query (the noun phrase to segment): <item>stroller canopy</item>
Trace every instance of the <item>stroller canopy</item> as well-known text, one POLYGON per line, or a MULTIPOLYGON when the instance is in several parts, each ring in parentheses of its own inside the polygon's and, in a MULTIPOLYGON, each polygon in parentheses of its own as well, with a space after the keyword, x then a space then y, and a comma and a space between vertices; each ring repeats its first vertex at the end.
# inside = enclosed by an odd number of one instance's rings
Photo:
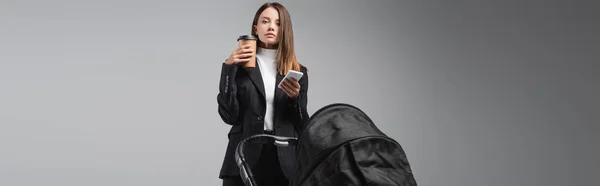
POLYGON ((291 185, 388 185, 413 186, 417 185, 405 153, 400 144, 380 131, 366 114, 352 105, 336 103, 324 107, 315 112, 307 122, 304 131, 299 135, 297 147, 298 157, 296 167, 296 176, 291 181, 291 185))

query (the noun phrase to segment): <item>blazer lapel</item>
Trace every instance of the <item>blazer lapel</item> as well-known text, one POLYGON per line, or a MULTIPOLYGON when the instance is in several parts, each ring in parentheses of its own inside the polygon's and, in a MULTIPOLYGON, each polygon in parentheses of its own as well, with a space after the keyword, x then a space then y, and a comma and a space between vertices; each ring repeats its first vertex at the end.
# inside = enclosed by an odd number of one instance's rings
POLYGON ((259 91, 262 96, 265 97, 265 90, 264 85, 258 64, 253 68, 244 68, 253 83, 259 91))
MULTIPOLYGON (((284 76, 279 74, 277 71, 275 86, 275 92, 274 99, 276 99, 275 103, 280 103, 275 105, 274 104, 275 110, 275 112, 278 112, 283 111, 283 110, 285 106, 285 101, 287 100, 287 96, 283 90, 278 87, 278 84, 282 81, 284 76)), ((279 114, 275 114, 275 117, 281 115, 279 114)))

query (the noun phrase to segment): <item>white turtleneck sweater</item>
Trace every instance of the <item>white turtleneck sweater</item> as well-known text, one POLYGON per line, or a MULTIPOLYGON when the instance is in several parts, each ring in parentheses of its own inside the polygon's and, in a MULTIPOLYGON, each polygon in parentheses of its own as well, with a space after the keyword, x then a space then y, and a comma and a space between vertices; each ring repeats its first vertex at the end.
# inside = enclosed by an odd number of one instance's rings
POLYGON ((257 59, 257 62, 259 66, 265 89, 266 105, 266 114, 264 120, 264 130, 273 130, 273 125, 274 117, 273 119, 274 105, 274 94, 276 86, 276 76, 277 72, 276 61, 276 55, 277 49, 267 49, 258 47, 256 55, 257 59))

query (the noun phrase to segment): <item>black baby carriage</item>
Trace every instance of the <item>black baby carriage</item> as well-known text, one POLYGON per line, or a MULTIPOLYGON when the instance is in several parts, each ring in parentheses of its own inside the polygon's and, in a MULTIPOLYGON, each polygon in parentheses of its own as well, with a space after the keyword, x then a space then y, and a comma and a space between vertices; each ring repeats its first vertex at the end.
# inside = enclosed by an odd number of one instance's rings
POLYGON ((325 186, 350 185, 379 185, 412 186, 417 185, 405 153, 400 144, 380 131, 366 114, 352 105, 337 103, 323 107, 313 114, 307 122, 304 130, 297 139, 288 137, 275 136, 266 134, 260 134, 249 137, 240 142, 236 150, 236 161, 239 167, 242 178, 247 186, 257 186, 250 169, 244 158, 243 151, 245 143, 257 142, 262 143, 274 143, 275 145, 290 146, 289 148, 297 148, 298 155, 296 163, 295 176, 289 180, 291 186, 309 186, 321 185, 325 186))

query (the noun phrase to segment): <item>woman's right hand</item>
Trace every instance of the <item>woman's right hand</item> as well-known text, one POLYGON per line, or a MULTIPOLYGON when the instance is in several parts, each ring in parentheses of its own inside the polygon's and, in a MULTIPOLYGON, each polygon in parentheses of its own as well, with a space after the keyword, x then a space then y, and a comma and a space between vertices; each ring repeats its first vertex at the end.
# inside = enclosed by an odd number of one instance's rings
POLYGON ((246 44, 248 45, 243 45, 239 47, 235 50, 232 53, 229 57, 224 63, 228 65, 240 63, 249 62, 253 54, 252 44, 246 44))

